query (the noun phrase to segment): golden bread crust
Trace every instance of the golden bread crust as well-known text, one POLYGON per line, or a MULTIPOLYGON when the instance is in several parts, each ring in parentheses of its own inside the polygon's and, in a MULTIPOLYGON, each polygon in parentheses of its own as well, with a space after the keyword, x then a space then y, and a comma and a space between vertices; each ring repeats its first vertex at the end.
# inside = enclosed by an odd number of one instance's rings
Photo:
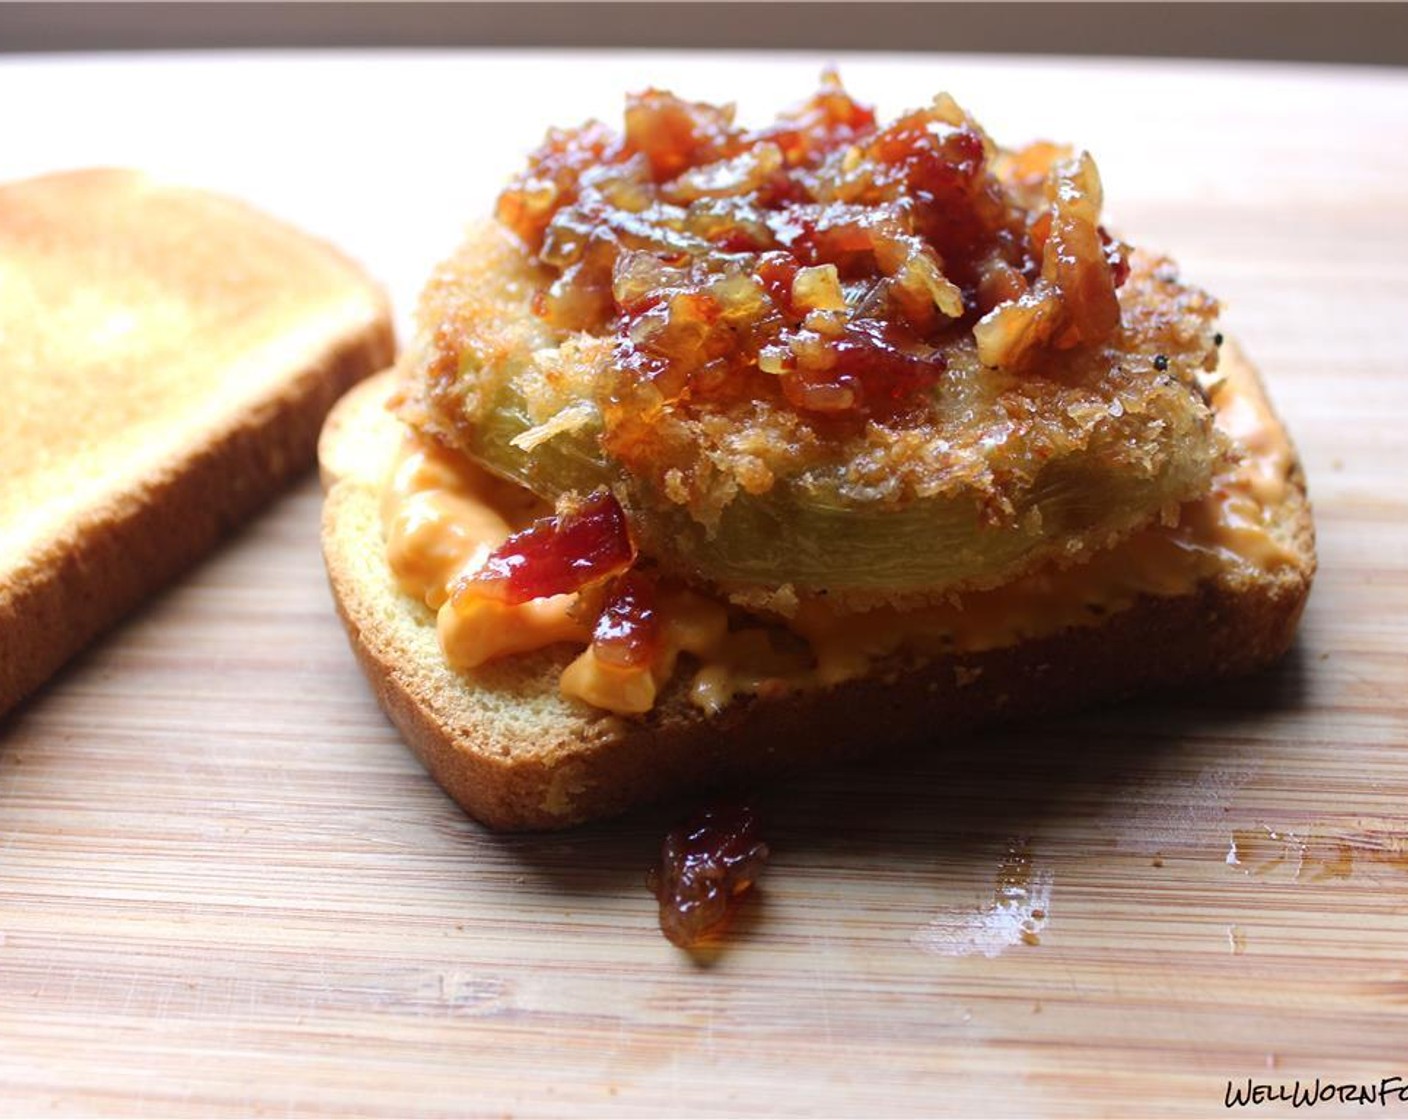
POLYGON ((202 192, 161 185, 134 171, 96 170, 65 173, 0 187, 0 388, 7 405, 0 412, 0 522, 7 526, 0 552, 0 713, 15 705, 96 635, 197 559, 311 463, 320 424, 332 404, 352 383, 389 363, 395 349, 386 299, 360 268, 323 243, 233 201, 202 192))

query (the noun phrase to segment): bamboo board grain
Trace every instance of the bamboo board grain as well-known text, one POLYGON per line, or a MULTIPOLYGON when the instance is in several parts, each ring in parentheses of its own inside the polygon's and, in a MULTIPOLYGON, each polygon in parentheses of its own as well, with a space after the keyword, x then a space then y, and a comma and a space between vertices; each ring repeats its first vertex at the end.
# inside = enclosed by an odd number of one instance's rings
MULTIPOLYGON (((1408 75, 1376 70, 869 57, 842 61, 854 89, 892 111, 949 87, 1001 138, 1074 137, 1097 153, 1115 220, 1134 241, 1175 251, 1188 275, 1228 300, 1228 323, 1262 367, 1305 456, 1320 533, 1321 573, 1293 656, 1255 683, 1132 705, 971 742, 941 742, 929 754, 817 777, 764 795, 775 859, 724 951, 696 963, 662 941, 641 881, 670 810, 561 835, 498 837, 460 815, 404 751, 356 673, 327 596, 316 545, 319 493, 311 477, 211 560, 81 659, 0 727, 0 1111, 9 1114, 701 1115, 1214 1115, 1232 1083, 1408 1078, 1408 681, 1408 315, 1401 275, 1408 255, 1408 75)), ((388 280, 404 320, 420 278, 550 120, 616 112, 621 89, 661 83, 702 98, 735 90, 754 119, 809 89, 821 59, 724 56, 469 55, 0 61, 0 103, 46 106, 0 122, 7 175, 83 163, 128 163, 246 196, 341 243, 388 280)), ((1314 1115, 1362 1114, 1363 1106, 1325 1103, 1314 1115)), ((1289 1115, 1289 1103, 1245 1110, 1289 1115)))

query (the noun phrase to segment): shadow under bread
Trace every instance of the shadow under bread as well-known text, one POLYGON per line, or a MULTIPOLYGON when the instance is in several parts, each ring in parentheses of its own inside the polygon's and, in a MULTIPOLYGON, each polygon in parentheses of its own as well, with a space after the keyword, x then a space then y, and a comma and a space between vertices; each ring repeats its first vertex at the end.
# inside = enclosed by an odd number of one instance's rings
POLYGON ((940 858, 948 865, 990 860, 995 843, 1092 825, 1103 835, 1118 831, 1134 788, 1142 800, 1177 804, 1194 776, 1210 766, 1245 770, 1248 754, 1259 749, 1255 730, 1269 713, 1293 714, 1306 704, 1307 655, 1299 643, 1278 664, 1253 676, 1209 685, 1188 686, 1093 710, 950 737, 932 736, 897 752, 742 789, 709 790, 565 832, 495 835, 465 819, 464 826, 499 846, 528 873, 571 895, 640 890, 667 831, 705 804, 745 802, 759 810, 773 862, 760 880, 762 892, 785 891, 788 869, 798 864, 824 865, 839 874, 870 875, 877 866, 893 877, 920 876, 940 858))

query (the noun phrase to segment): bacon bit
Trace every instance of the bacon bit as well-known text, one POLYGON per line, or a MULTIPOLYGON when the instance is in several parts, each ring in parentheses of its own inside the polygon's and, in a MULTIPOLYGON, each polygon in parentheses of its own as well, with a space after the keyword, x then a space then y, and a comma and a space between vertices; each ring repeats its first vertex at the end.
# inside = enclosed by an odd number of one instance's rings
POLYGON ((919 112, 900 118, 877 135, 871 149, 876 159, 899 168, 911 190, 925 192, 934 199, 966 191, 982 167, 985 157, 982 139, 970 126, 954 127, 936 124, 928 112, 919 112))
POLYGON ((1022 273, 997 256, 991 256, 980 266, 977 293, 979 310, 985 314, 1000 304, 1018 299, 1028 291, 1029 285, 1022 273))
POLYGON ((624 511, 610 491, 602 490, 562 513, 540 519, 509 538, 489 555, 482 567, 455 588, 452 598, 479 597, 514 605, 540 598, 575 592, 628 569, 636 556, 624 511))
POLYGON ((742 253, 755 252, 765 247, 756 234, 749 230, 740 228, 732 229, 724 228, 716 231, 711 235, 711 239, 721 253, 742 253))
MULTIPOLYGON (((824 368, 795 368, 795 364, 781 367, 779 380, 785 398, 795 409, 833 415, 889 414, 937 381, 945 367, 941 355, 924 353, 922 346, 903 326, 869 319, 856 319, 846 323, 840 336, 827 342, 830 365, 824 368)), ((794 336, 794 352, 798 336, 794 336)))
POLYGON ((836 205, 830 207, 801 209, 795 216, 795 231, 788 229, 779 221, 777 231, 798 261, 810 265, 833 263, 843 275, 864 274, 872 267, 876 248, 874 232, 867 224, 870 218, 855 212, 853 208, 836 205))
POLYGON ((981 191, 986 169, 986 153, 982 137, 971 125, 949 126, 934 121, 930 113, 915 113, 899 119, 878 135, 868 151, 872 158, 891 170, 877 177, 889 192, 899 192, 914 199, 916 227, 945 262, 963 272, 982 247, 991 242, 997 225, 1006 217, 1004 204, 981 191))
POLYGON ((732 112, 708 104, 685 102, 664 91, 652 89, 629 97, 625 114, 625 139, 633 149, 644 154, 650 163, 653 176, 657 182, 668 181, 689 168, 734 155, 741 148, 738 131, 732 125, 732 112))
POLYGON ((649 665, 659 652, 661 641, 660 620, 656 604, 656 586, 650 577, 638 571, 628 571, 613 581, 609 588, 605 604, 595 624, 592 646, 597 659, 606 664, 621 668, 637 668, 649 665))
POLYGON ((647 885, 659 902, 659 922, 662 933, 675 945, 689 949, 711 935, 721 932, 741 897, 756 882, 770 853, 768 845, 759 838, 760 822, 756 812, 749 806, 716 805, 701 810, 666 836, 662 846, 660 866, 647 874, 647 885))
POLYGON ((801 317, 793 302, 794 283, 801 266, 796 257, 787 252, 777 251, 763 254, 759 259, 755 274, 779 311, 792 322, 798 321, 801 317))

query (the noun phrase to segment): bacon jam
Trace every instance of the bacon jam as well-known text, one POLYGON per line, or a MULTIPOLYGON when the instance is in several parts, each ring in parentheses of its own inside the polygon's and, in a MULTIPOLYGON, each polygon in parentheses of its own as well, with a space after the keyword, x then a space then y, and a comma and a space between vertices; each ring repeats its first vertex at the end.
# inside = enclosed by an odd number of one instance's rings
POLYGON ((718 804, 700 809, 688 820, 668 833, 662 845, 660 866, 647 875, 647 885, 659 902, 659 922, 662 933, 680 948, 692 948, 722 932, 744 894, 753 886, 769 857, 769 848, 761 838, 759 816, 747 805, 718 804))
POLYGON ((630 571, 616 578, 608 588, 606 598, 593 630, 592 649, 599 661, 620 668, 640 668, 652 665, 660 651, 662 638, 655 583, 651 577, 640 571, 630 571))
MULTIPOLYGON (((655 575, 634 566, 637 555, 625 513, 612 493, 602 490, 581 501, 565 500, 554 515, 539 517, 498 545, 478 565, 455 581, 449 597, 450 612, 472 613, 485 601, 509 608, 562 596, 572 596, 566 615, 572 622, 553 637, 571 639, 590 633, 588 658, 607 672, 620 671, 638 678, 638 690, 666 655, 655 575)), ((648 687, 652 703, 655 685, 652 678, 648 687)))
POLYGON ((564 510, 553 516, 540 518, 496 547, 474 573, 456 587, 453 596, 491 599, 511 605, 564 594, 573 594, 629 568, 636 557, 625 514, 615 496, 601 490, 583 501, 566 503, 564 510))
POLYGON ((499 201, 498 215, 557 276, 536 307, 554 328, 615 333, 621 379, 613 392, 623 413, 657 399, 771 397, 805 413, 850 418, 900 411, 944 373, 946 345, 1004 304, 980 336, 989 365, 1021 365, 1036 347, 1064 348, 1104 340, 1120 326, 1116 289, 1128 273, 1123 248, 1098 224, 1099 184, 1092 160, 1045 143, 1003 157, 968 115, 946 96, 883 127, 828 74, 823 89, 806 104, 767 128, 750 131, 735 125, 732 108, 687 102, 655 89, 629 99, 621 135, 596 124, 552 133, 499 201), (1054 217, 1046 207, 1050 175, 1057 168, 1054 217))

